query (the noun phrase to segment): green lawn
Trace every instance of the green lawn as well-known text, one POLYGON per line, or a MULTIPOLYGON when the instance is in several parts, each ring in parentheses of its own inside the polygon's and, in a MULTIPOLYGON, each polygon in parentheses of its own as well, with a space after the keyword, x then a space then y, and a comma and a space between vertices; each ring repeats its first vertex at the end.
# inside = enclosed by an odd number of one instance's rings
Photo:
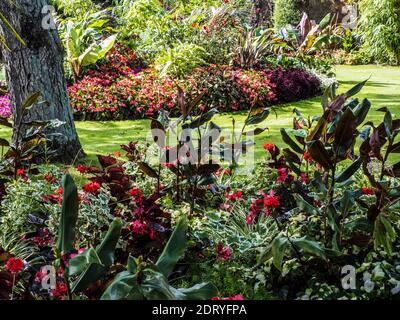
MULTIPOLYGON (((337 75, 340 85, 338 92, 345 91, 357 83, 371 77, 367 84, 358 96, 360 100, 367 97, 372 103, 372 109, 368 119, 377 122, 382 119, 383 114, 376 111, 379 107, 386 106, 391 107, 392 112, 397 113, 400 103, 400 67, 358 66, 337 66, 337 75)), ((119 145, 124 144, 130 141, 143 141, 149 132, 149 120, 134 120, 136 121, 80 122, 76 123, 81 141, 88 156, 89 161, 94 160, 96 154, 105 154, 112 153, 119 150, 119 145)), ((304 116, 311 115, 316 115, 321 113, 320 97, 312 99, 282 106, 278 111, 277 118, 273 113, 264 123, 270 130, 256 137, 256 152, 255 159, 259 158, 263 152, 262 145, 265 142, 272 142, 278 145, 282 145, 279 129, 283 127, 290 127, 292 122, 292 111, 295 106, 302 112, 304 116)), ((240 128, 246 116, 243 112, 217 115, 213 120, 223 128, 230 128, 232 123, 232 116, 235 116, 236 126, 240 128)), ((2 129, 0 132, 1 136, 9 136, 9 132, 2 129)))

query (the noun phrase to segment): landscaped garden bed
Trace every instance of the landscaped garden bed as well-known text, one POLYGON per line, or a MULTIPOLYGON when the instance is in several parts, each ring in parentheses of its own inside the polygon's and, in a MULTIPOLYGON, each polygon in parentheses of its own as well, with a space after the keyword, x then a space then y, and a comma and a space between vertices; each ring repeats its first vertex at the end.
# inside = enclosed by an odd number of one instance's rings
POLYGON ((129 1, 52 0, 54 19, 39 5, 16 0, 17 4, 0 4, 1 43, 6 75, 0 98, 1 151, 0 172, 0 300, 214 300, 352 300, 396 299, 400 291, 399 243, 400 173, 400 122, 397 111, 400 70, 397 66, 356 65, 346 66, 333 63, 398 63, 400 48, 392 36, 399 27, 394 23, 381 30, 382 22, 398 13, 390 0, 379 13, 374 0, 360 0, 358 26, 350 25, 342 10, 322 14, 312 5, 300 6, 298 1, 268 1, 268 6, 238 0, 197 2, 143 0, 129 1), (371 28, 385 38, 371 42, 371 28))

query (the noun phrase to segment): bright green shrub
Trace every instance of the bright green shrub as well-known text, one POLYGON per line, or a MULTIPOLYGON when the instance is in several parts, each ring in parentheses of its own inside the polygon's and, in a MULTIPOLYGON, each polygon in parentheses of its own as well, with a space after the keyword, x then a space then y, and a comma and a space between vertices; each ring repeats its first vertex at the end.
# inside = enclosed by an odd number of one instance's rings
POLYGON ((174 47, 161 52, 156 58, 155 62, 156 68, 160 73, 161 76, 169 75, 181 78, 187 74, 195 68, 206 64, 205 58, 207 54, 205 50, 201 47, 193 44, 182 43, 177 45, 174 47))
POLYGON ((50 0, 49 3, 56 7, 57 11, 63 15, 63 16, 77 18, 81 18, 89 12, 94 12, 99 10, 101 7, 90 0, 50 0))
POLYGON ((374 62, 388 64, 394 64, 398 65, 400 62, 400 0, 361 0, 359 4, 360 15, 358 28, 363 40, 362 52, 368 60, 367 62, 374 62))
POLYGON ((302 13, 300 7, 300 0, 275 0, 273 16, 274 28, 279 29, 289 24, 295 25, 300 21, 302 13))

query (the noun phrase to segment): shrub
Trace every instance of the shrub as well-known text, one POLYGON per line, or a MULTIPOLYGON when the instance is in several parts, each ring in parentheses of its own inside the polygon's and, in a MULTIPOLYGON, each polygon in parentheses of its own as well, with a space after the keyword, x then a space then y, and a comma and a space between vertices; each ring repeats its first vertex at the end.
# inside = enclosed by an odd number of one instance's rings
POLYGON ((134 52, 121 46, 118 46, 110 52, 102 65, 96 69, 89 70, 84 78, 69 87, 70 100, 75 113, 75 117, 82 120, 88 119, 95 120, 117 120, 153 117, 157 115, 160 109, 166 110, 173 116, 177 116, 181 113, 177 103, 177 82, 188 95, 196 96, 207 89, 207 93, 199 107, 197 113, 209 108, 217 108, 221 112, 240 110, 247 110, 255 106, 268 106, 277 102, 281 103, 295 101, 314 96, 320 93, 320 81, 304 69, 290 68, 286 71, 282 69, 272 71, 252 69, 247 70, 224 65, 210 65, 193 69, 191 73, 176 82, 168 77, 159 77, 158 73, 153 68, 146 68, 134 52))
POLYGON ((274 10, 273 14, 274 28, 277 30, 289 24, 296 25, 300 21, 302 13, 300 9, 300 0, 276 0, 274 4, 274 10))
POLYGON ((207 55, 206 51, 202 47, 192 44, 181 43, 175 46, 159 53, 155 60, 156 69, 159 71, 161 76, 170 75, 174 77, 182 78, 183 77, 190 72, 195 68, 206 64, 204 59, 207 55))
POLYGON ((319 79, 305 70, 301 69, 292 68, 285 71, 281 68, 279 68, 269 73, 267 73, 274 87, 274 91, 276 95, 277 101, 279 103, 285 103, 297 101, 310 98, 315 96, 321 93, 321 83, 319 79))
POLYGON ((202 107, 210 108, 212 107, 217 108, 220 112, 224 112, 240 110, 247 110, 254 106, 259 105, 263 106, 272 104, 275 99, 275 95, 272 89, 267 73, 263 71, 236 69, 232 67, 224 65, 220 66, 216 65, 210 65, 206 67, 194 70, 193 74, 188 79, 188 91, 192 93, 195 92, 200 92, 206 89, 208 93, 206 98, 203 101, 202 107))
POLYGON ((400 0, 361 0, 359 3, 360 15, 358 28, 363 41, 362 51, 369 61, 387 64, 394 64, 398 65, 400 62, 400 0))

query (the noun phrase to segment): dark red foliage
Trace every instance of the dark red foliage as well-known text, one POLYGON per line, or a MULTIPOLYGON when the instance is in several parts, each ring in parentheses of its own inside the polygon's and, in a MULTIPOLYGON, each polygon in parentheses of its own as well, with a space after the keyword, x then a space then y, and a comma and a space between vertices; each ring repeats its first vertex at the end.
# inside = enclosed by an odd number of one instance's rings
POLYGON ((276 95, 277 101, 278 104, 298 101, 316 96, 321 93, 321 83, 319 79, 305 70, 294 68, 286 70, 279 68, 268 73, 271 82, 274 86, 274 91, 276 95))

